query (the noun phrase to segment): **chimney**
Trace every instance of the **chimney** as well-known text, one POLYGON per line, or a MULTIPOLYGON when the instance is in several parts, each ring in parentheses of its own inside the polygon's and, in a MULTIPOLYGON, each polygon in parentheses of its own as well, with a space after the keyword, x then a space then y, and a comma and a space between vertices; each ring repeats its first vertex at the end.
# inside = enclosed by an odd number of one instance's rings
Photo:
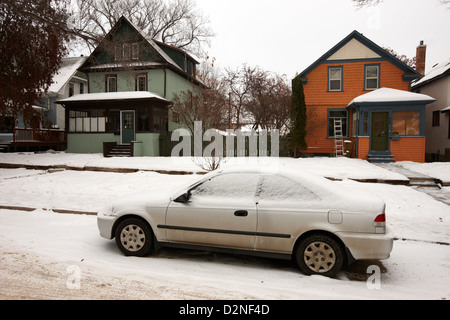
POLYGON ((420 73, 423 76, 425 73, 425 66, 426 54, 426 50, 427 46, 425 45, 423 40, 421 40, 419 45, 416 49, 416 71, 420 73))

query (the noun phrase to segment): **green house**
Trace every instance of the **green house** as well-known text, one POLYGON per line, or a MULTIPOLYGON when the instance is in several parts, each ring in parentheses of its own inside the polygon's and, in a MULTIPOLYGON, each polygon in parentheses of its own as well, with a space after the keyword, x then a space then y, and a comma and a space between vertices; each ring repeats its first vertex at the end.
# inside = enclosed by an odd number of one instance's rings
POLYGON ((169 132, 181 126, 178 122, 178 115, 170 110, 174 94, 189 90, 203 84, 196 77, 196 68, 199 63, 193 56, 182 50, 149 38, 126 18, 121 17, 79 70, 88 76, 88 93, 77 95, 57 101, 66 109, 67 153, 102 153, 106 156, 122 155, 145 156, 157 156, 164 155, 162 142, 169 132))

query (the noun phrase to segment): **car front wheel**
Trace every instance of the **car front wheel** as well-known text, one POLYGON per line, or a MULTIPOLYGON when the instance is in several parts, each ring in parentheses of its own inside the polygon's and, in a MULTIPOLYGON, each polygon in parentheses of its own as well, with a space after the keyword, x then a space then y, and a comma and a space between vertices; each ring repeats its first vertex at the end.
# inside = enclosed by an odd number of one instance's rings
POLYGON ((151 253, 152 248, 153 236, 152 230, 148 226, 146 223, 139 219, 134 218, 130 218, 121 222, 118 226, 116 230, 115 236, 115 240, 118 247, 125 255, 130 256, 145 256, 151 253))
POLYGON ((332 238, 326 235, 317 234, 309 236, 302 240, 297 248, 295 256, 297 264, 302 272, 308 275, 312 275, 316 274, 330 277, 334 277, 341 268, 344 260, 343 252, 342 248, 338 242, 332 238))

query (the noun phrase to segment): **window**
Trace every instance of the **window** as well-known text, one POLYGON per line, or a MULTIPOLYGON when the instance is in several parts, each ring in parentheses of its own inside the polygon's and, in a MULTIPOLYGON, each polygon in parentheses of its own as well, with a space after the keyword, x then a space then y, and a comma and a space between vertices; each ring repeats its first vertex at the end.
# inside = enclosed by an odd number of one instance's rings
MULTIPOLYGON (((192 196, 192 200, 196 201, 201 200, 213 200, 217 206, 217 199, 229 198, 238 199, 254 199, 259 179, 259 174, 253 173, 227 173, 215 177, 201 184, 191 191, 192 196)), ((230 204, 226 201, 226 205, 230 204)))
POLYGON ((140 74, 136 75, 135 85, 136 91, 147 91, 147 74, 140 74))
POLYGON ((287 177, 279 175, 264 175, 263 177, 261 186, 259 190, 259 196, 260 200, 268 200, 275 201, 279 205, 290 203, 304 203, 305 201, 318 200, 319 198, 316 194, 301 184, 287 177))
POLYGON ((172 115, 172 122, 179 123, 180 123, 180 117, 179 113, 175 112, 173 112, 172 115))
POLYGON ((107 75, 106 78, 106 92, 117 92, 117 76, 115 75, 107 75))
POLYGON ((420 111, 394 111, 393 114, 392 131, 393 135, 404 135, 411 136, 420 135, 420 111))
POLYGON ((98 110, 94 109, 92 110, 79 110, 81 111, 71 110, 69 112, 69 132, 105 132, 105 126, 106 120, 104 110, 98 110))
POLYGON ((339 121, 341 122, 342 134, 343 137, 347 136, 347 111, 345 110, 328 110, 328 136, 331 137, 335 137, 337 136, 335 130, 335 124, 339 121))
POLYGON ((432 126, 440 126, 440 113, 442 113, 438 110, 439 111, 433 111, 432 116, 432 126))
POLYGON ((69 97, 73 96, 74 94, 75 89, 74 88, 74 83, 69 83, 69 97))
POLYGON ((341 67, 329 67, 328 72, 328 91, 342 91, 342 72, 343 68, 341 67))
POLYGON ((115 45, 115 60, 117 61, 121 61, 138 60, 139 58, 139 44, 137 43, 124 43, 120 44, 115 45))
POLYGON ((132 46, 132 59, 135 60, 139 59, 139 44, 137 43, 133 43, 132 46))
POLYGON ((151 108, 138 108, 137 111, 137 131, 140 132, 150 132, 150 122, 151 108))
POLYGON ((374 90, 379 88, 379 65, 367 65, 369 66, 365 66, 365 90, 374 90))
POLYGON ((80 88, 80 94, 83 94, 84 92, 84 83, 81 83, 79 84, 80 88))

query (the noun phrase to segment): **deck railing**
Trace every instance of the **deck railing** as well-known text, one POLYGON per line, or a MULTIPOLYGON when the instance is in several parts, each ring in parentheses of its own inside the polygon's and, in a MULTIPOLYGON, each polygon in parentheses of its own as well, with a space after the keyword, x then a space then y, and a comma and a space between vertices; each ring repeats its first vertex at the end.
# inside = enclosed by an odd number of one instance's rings
POLYGON ((66 141, 66 133, 64 130, 46 129, 23 129, 15 128, 13 131, 13 144, 19 144, 42 145, 65 145, 66 141))

